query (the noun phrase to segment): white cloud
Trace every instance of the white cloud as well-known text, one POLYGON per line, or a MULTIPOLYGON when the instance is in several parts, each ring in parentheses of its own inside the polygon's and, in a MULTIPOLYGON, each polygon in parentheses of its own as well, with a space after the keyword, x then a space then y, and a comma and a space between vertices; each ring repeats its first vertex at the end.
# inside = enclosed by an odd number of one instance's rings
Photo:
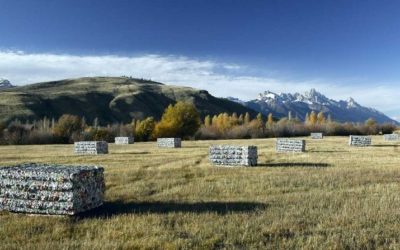
POLYGON ((124 75, 150 79, 169 84, 189 86, 207 90, 214 95, 223 97, 232 96, 246 100, 255 98, 258 93, 267 90, 278 92, 303 92, 311 88, 315 88, 329 97, 335 99, 345 99, 352 96, 362 105, 373 107, 384 112, 389 112, 391 116, 400 117, 400 111, 392 107, 400 107, 398 95, 400 88, 389 84, 382 84, 374 86, 358 85, 346 85, 342 83, 331 83, 321 80, 299 81, 290 81, 251 75, 246 75, 246 65, 240 65, 209 60, 200 60, 179 56, 146 55, 129 57, 108 55, 100 56, 80 56, 64 54, 35 54, 18 51, 0 51, 0 77, 8 79, 13 83, 19 85, 38 82, 86 76, 120 76, 124 75))

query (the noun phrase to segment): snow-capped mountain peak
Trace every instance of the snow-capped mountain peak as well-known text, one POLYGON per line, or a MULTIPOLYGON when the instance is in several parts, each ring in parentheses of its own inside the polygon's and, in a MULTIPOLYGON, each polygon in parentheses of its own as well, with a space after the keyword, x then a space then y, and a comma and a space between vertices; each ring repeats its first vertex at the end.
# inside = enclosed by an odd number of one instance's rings
POLYGON ((3 89, 4 89, 15 87, 9 82, 11 81, 5 80, 7 79, 0 78, 0 90, 3 89))
POLYGON ((258 100, 269 100, 273 99, 273 100, 278 98, 279 96, 279 95, 273 92, 269 91, 265 91, 264 93, 260 93, 258 97, 258 100))
POLYGON ((357 108, 361 106, 362 105, 360 105, 351 97, 349 97, 347 101, 347 108, 357 108))
POLYGON ((322 112, 326 115, 330 115, 333 119, 338 121, 363 122, 368 119, 372 118, 379 122, 397 123, 397 122, 380 112, 372 108, 363 107, 352 98, 345 101, 336 101, 327 97, 319 92, 315 89, 311 89, 303 94, 297 93, 293 94, 289 93, 281 93, 277 94, 270 91, 261 92, 256 99, 251 101, 245 102, 244 105, 266 115, 270 113, 277 117, 286 117, 289 112, 300 119, 304 120, 306 114, 312 111, 317 112, 322 112))
POLYGON ((269 91, 265 91, 264 93, 260 93, 257 99, 257 100, 266 102, 273 101, 275 102, 278 101, 285 103, 286 102, 293 102, 291 101, 299 102, 303 102, 309 104, 322 104, 329 103, 330 100, 326 97, 314 89, 309 90, 303 94, 297 93, 293 94, 287 93, 281 93, 277 94, 273 92, 269 91))

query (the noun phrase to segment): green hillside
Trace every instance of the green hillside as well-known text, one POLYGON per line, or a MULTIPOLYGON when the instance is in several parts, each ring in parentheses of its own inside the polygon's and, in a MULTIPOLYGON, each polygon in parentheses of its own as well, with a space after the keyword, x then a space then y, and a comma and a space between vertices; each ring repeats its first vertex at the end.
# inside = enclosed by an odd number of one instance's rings
POLYGON ((87 77, 83 78, 33 84, 0 91, 0 120, 7 122, 15 119, 30 120, 40 119, 44 117, 57 118, 64 114, 72 114, 85 117, 89 123, 97 117, 101 123, 130 122, 132 118, 141 119, 148 116, 160 118, 165 108, 170 104, 180 101, 188 101, 194 103, 202 116, 224 112, 250 113, 254 116, 255 112, 237 103, 224 99, 214 97, 204 90, 199 90, 187 87, 167 85, 152 81, 122 77, 87 77))

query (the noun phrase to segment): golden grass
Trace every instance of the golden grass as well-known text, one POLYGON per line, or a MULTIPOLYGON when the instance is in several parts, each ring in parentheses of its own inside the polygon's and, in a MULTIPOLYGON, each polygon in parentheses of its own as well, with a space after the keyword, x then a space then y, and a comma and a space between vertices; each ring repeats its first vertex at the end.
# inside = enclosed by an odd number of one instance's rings
POLYGON ((321 141, 307 139, 307 152, 302 154, 290 154, 274 153, 274 139, 183 142, 182 149, 158 149, 154 143, 138 143, 127 146, 110 145, 110 154, 101 156, 73 156, 72 145, 21 146, 0 146, 0 166, 25 162, 63 163, 68 164, 97 164, 105 167, 106 185, 106 203, 101 209, 76 217, 31 216, 0 211, 0 249, 154 249, 258 249, 297 248, 316 249, 371 248, 400 249, 400 182, 400 156, 396 144, 384 142, 381 137, 373 137, 374 146, 366 148, 352 148, 347 145, 347 137, 328 137, 321 141), (259 167, 245 168, 233 168, 213 167, 208 162, 208 147, 212 144, 253 144, 259 147, 259 167))

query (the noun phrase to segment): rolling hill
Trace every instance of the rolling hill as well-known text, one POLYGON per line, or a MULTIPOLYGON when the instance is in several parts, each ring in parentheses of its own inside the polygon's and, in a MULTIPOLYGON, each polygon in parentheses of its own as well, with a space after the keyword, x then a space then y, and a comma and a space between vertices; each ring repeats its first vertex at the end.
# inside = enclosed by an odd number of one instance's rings
POLYGON ((121 122, 127 123, 134 119, 141 119, 145 117, 152 116, 159 119, 167 106, 178 101, 188 101, 194 103, 202 117, 209 114, 213 115, 224 112, 233 113, 231 112, 243 113, 248 112, 253 116, 257 115, 255 111, 240 104, 224 99, 214 97, 204 90, 198 90, 193 88, 168 85, 152 81, 125 77, 84 77, 86 78, 71 79, 40 83, 0 90, 0 121, 9 122, 17 118, 22 121, 40 119, 44 117, 57 118, 64 114, 72 114, 84 117, 90 122, 97 118, 101 124, 121 122))

